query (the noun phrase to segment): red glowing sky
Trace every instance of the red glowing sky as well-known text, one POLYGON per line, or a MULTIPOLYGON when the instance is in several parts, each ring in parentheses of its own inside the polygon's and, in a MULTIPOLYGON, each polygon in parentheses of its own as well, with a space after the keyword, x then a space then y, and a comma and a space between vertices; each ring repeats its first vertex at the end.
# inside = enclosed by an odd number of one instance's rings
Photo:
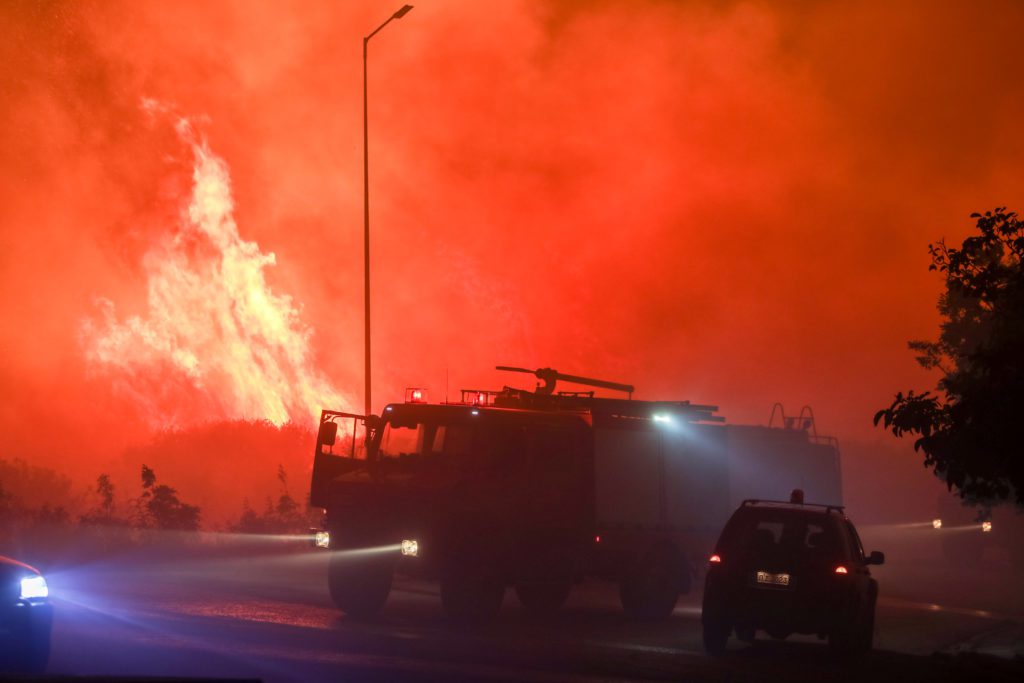
MULTIPOLYGON (((732 421, 765 422, 772 402, 814 406, 822 429, 853 439, 878 439, 869 419, 897 390, 934 384, 914 363, 905 341, 934 335, 939 278, 927 272, 927 242, 966 235, 971 211, 1015 204, 1021 183, 1023 61, 1017 48, 1024 12, 1020 3, 813 3, 505 0, 488 2, 422 2, 370 42, 370 87, 375 409, 415 384, 434 392, 525 381, 493 372, 495 363, 540 367, 634 383, 640 397, 716 403, 732 421)), ((157 324, 149 287, 192 193, 194 155, 173 124, 183 116, 229 172, 238 236, 277 260, 262 270, 268 291, 291 300, 293 332, 308 336, 308 371, 358 408, 362 403, 362 315, 361 38, 397 8, 376 2, 237 2, 10 2, 0 7, 0 332, 3 456, 91 464, 147 437, 157 411, 178 427, 206 420, 269 417, 237 400, 220 336, 198 346, 198 367, 219 366, 199 384, 158 358, 124 367, 90 361, 89 321, 100 321, 105 299, 119 325, 133 316, 157 324)))

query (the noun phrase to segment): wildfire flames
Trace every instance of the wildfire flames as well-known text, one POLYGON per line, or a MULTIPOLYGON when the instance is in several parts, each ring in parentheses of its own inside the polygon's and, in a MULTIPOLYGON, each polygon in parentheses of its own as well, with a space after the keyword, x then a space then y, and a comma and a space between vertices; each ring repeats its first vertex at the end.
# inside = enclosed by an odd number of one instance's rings
POLYGON ((279 426, 291 420, 305 425, 324 406, 346 406, 347 401, 313 365, 310 349, 311 329, 302 323, 296 306, 289 296, 271 291, 263 270, 275 264, 275 254, 262 252, 258 244, 242 239, 233 215, 234 205, 228 166, 194 130, 190 120, 180 119, 175 127, 182 142, 190 148, 193 157, 192 190, 177 227, 152 247, 142 259, 147 281, 148 313, 119 320, 112 301, 100 298, 101 320, 87 319, 83 324, 83 339, 88 361, 98 368, 117 371, 121 382, 147 409, 153 423, 165 426, 205 419, 265 419, 279 426), (184 414, 181 401, 162 401, 169 393, 167 387, 184 387, 196 398, 184 414))

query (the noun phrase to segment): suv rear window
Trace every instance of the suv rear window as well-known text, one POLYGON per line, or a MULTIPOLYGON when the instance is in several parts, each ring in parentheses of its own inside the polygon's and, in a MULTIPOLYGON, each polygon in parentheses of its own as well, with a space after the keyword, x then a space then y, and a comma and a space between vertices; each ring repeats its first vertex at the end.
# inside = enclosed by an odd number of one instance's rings
POLYGON ((780 552, 812 555, 833 556, 842 552, 840 538, 834 524, 826 515, 792 510, 746 508, 733 516, 723 532, 719 547, 724 552, 733 553, 738 550, 750 552, 757 556, 770 555, 780 552))

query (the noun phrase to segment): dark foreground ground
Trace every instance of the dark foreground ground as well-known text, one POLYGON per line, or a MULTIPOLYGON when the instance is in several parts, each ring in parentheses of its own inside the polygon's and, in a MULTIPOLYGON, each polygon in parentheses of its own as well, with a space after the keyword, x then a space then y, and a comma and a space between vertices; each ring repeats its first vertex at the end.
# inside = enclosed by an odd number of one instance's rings
POLYGON ((56 561, 47 569, 57 613, 49 671, 51 675, 256 678, 274 682, 309 681, 482 680, 531 681, 677 680, 684 681, 918 681, 1024 681, 1024 663, 1011 659, 1024 640, 1024 592, 1012 573, 998 564, 955 572, 925 556, 892 562, 874 571, 883 587, 877 618, 876 650, 856 666, 835 661, 826 647, 814 638, 795 637, 781 643, 762 637, 753 646, 732 641, 726 657, 712 660, 701 651, 699 591, 681 601, 671 621, 657 623, 629 621, 621 614, 614 586, 588 582, 576 588, 566 608, 554 618, 540 622, 525 613, 509 590, 499 619, 488 627, 468 630, 449 627, 442 618, 436 583, 399 580, 381 618, 369 623, 351 621, 333 608, 325 586, 326 555, 295 540, 268 538, 242 546, 230 538, 200 545, 151 547, 87 562, 56 561))

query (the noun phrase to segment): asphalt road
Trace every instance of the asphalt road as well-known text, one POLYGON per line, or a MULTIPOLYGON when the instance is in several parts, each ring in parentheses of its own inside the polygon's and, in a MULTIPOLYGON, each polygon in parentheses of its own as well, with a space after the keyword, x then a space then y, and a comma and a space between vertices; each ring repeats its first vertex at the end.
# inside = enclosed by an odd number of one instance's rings
POLYGON ((443 621, 436 583, 399 579, 380 619, 368 623, 348 620, 333 607, 326 589, 326 552, 310 550, 295 542, 269 540, 243 548, 226 545, 139 551, 49 570, 49 580, 57 611, 49 673, 82 676, 194 676, 259 679, 281 683, 295 681, 486 680, 547 681, 648 680, 814 681, 819 680, 1024 680, 1022 664, 983 656, 937 656, 933 653, 970 649, 994 633, 1016 642, 1024 619, 1024 602, 1013 578, 994 574, 954 575, 929 563, 879 567, 875 572, 882 590, 877 617, 876 650, 857 666, 834 661, 826 647, 814 638, 792 637, 781 643, 761 636, 753 646, 733 641, 725 658, 710 659, 701 650, 699 591, 681 600, 671 621, 638 623, 623 617, 614 586, 596 582, 577 586, 562 613, 541 622, 524 612, 509 589, 498 621, 481 629, 457 629, 443 621))

